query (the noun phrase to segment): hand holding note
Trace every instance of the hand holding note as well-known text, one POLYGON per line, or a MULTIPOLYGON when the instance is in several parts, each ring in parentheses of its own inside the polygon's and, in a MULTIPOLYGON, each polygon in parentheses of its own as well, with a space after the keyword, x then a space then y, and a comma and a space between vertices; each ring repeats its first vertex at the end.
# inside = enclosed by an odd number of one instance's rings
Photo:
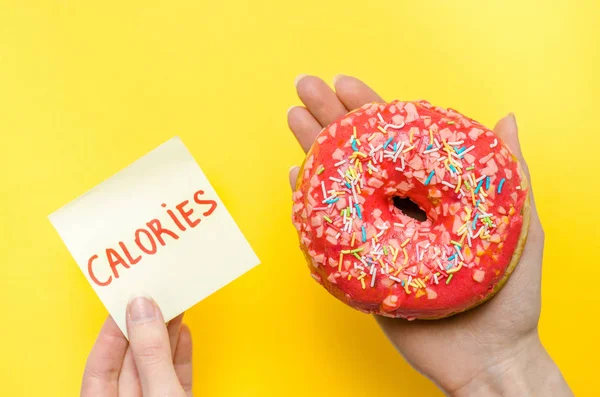
POLYGON ((89 356, 84 373, 81 393, 81 397, 160 396, 188 397, 192 395, 192 343, 189 329, 181 323, 183 315, 176 317, 166 327, 160 310, 154 301, 145 297, 137 297, 130 302, 127 308, 127 325, 130 341, 128 342, 111 317, 107 319, 89 356))
POLYGON ((168 321, 258 264, 258 259, 203 172, 180 140, 173 138, 105 181, 50 215, 50 219, 86 277, 122 331, 126 334, 125 309, 130 298, 142 294, 151 295, 161 308, 164 318, 168 321))

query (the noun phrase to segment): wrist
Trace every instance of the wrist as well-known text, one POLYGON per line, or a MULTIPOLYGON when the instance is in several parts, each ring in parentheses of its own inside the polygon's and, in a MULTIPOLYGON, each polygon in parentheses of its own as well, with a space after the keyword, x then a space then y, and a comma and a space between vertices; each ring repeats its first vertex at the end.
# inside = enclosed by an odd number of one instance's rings
POLYGON ((519 341, 501 354, 489 358, 479 373, 465 384, 456 390, 448 391, 448 394, 454 397, 481 396, 540 396, 544 395, 563 396, 572 396, 571 392, 560 372, 542 345, 536 332, 519 341))

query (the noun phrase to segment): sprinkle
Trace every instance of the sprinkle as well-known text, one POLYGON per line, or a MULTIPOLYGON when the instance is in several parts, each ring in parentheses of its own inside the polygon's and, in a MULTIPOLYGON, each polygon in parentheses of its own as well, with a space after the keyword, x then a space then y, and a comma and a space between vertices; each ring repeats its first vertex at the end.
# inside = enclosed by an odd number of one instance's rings
POLYGON ((489 190, 490 186, 490 183, 491 181, 489 176, 487 176, 486 179, 486 188, 484 189, 489 190))
POLYGON ((457 187, 456 185, 455 193, 459 193, 458 192, 461 186, 462 180, 460 174, 458 177, 457 187))
POLYGON ((463 254, 461 252, 459 246, 455 246, 455 248, 457 252, 457 253, 461 260, 464 260, 463 254))
POLYGON ((500 193, 501 193, 503 185, 505 181, 505 178, 503 178, 500 182, 498 186, 498 188, 497 192, 500 193))
POLYGON ((323 194, 323 198, 326 198, 327 196, 327 194, 325 186, 324 181, 321 181, 321 185, 323 194))
POLYGON ((476 229, 476 225, 479 215, 479 213, 476 213, 474 219, 472 223, 472 229, 474 230, 476 229))
POLYGON ((433 132, 431 128, 429 128, 430 145, 431 146, 432 146, 431 143, 433 143, 433 132))
POLYGON ((498 142, 497 138, 496 140, 495 138, 494 141, 491 145, 490 143, 490 148, 493 148, 497 146, 498 142))
POLYGON ((441 183, 446 186, 452 189, 454 189, 456 186, 446 181, 442 181, 441 183))
POLYGON ((450 275, 446 281, 446 284, 450 284, 449 283, 453 277, 454 274, 450 274, 450 275))
POLYGON ((362 219, 362 213, 358 204, 356 202, 354 205, 356 209, 357 213, 358 216, 361 221, 362 219))
POLYGON ((448 145, 453 146, 458 146, 464 143, 463 139, 458 141, 454 142, 448 142, 448 145))
POLYGON ((410 146, 402 151, 404 152, 402 153, 406 153, 410 151, 416 147, 414 146, 410 146))
POLYGON ((363 251, 365 249, 361 247, 362 248, 358 248, 350 251, 349 253, 353 254, 359 252, 363 251))
POLYGON ((379 170, 372 165, 370 161, 368 164, 368 168, 374 172, 379 172, 379 170))
POLYGON ((423 154, 427 154, 439 151, 441 149, 437 147, 435 147, 431 148, 432 145, 430 145, 426 148, 428 149, 424 151, 423 154))
POLYGON ((458 272, 461 268, 463 264, 461 261, 460 263, 457 267, 447 270, 448 275, 449 274, 452 274, 458 272))
POLYGON ((455 173, 458 173, 456 168, 451 164, 449 164, 450 169, 455 173))
POLYGON ((386 149, 387 147, 393 139, 393 137, 390 137, 383 145, 383 149, 386 149))
POLYGON ((351 246, 354 246, 355 238, 355 232, 352 233, 351 246))
POLYGON ((362 260, 362 259, 358 253, 353 253, 352 255, 359 260, 363 261, 362 260))
POLYGON ((344 182, 341 179, 332 177, 329 177, 329 180, 340 183, 344 182))
POLYGON ((471 146, 460 153, 459 157, 462 158, 469 152, 474 149, 475 149, 475 145, 473 145, 471 146))
POLYGON ((352 142, 352 147, 355 152, 358 152, 359 150, 356 142, 358 141, 354 140, 352 142))
POLYGON ((403 248, 404 260, 403 265, 406 265, 408 262, 408 254, 405 248, 403 248))
POLYGON ((403 281, 393 276, 388 276, 390 279, 399 283, 403 283, 401 282, 403 281))
POLYGON ((336 198, 327 200, 325 202, 328 204, 332 204, 337 202, 338 200, 339 202, 339 198, 337 196, 336 198))
POLYGON ((347 162, 346 161, 345 159, 342 160, 334 164, 335 167, 338 167, 347 162))
POLYGON ((479 194, 478 193, 481 188, 483 184, 483 180, 480 180, 474 192, 475 194, 479 194))
POLYGON ((429 184, 435 173, 435 170, 432 170, 427 178, 424 183, 425 187, 426 186, 429 184))
POLYGON ((408 238, 401 244, 401 248, 403 248, 410 242, 410 238, 408 238))
POLYGON ((327 222, 332 223, 332 221, 328 216, 324 215, 323 216, 323 220, 324 218, 327 222))
POLYGON ((359 280, 361 281, 362 289, 365 289, 366 287, 364 280, 364 279, 359 280))
POLYGON ((436 284, 440 283, 438 282, 437 273, 433 275, 434 279, 434 283, 436 284))
POLYGON ((449 241, 452 242, 450 243, 456 246, 461 247, 461 244, 460 243, 453 240, 449 241))
POLYGON ((387 248, 386 246, 383 247, 384 255, 388 255, 387 248))
MULTIPOLYGON (((392 260, 395 265, 395 263, 397 258, 398 252, 399 254, 399 249, 395 249, 397 250, 394 252, 392 260)), ((391 248, 393 248, 392 246, 391 248)))
POLYGON ((413 143, 414 129, 411 129, 409 136, 409 143, 413 144, 411 143, 413 143))
POLYGON ((371 288, 373 288, 374 287, 377 273, 377 269, 375 269, 375 271, 373 273, 371 280, 371 288))
POLYGON ((320 175, 325 169, 324 165, 323 167, 322 165, 317 172, 317 175, 320 175))
POLYGON ((448 261, 452 261, 457 255, 458 254, 453 254, 452 256, 448 258, 448 261))
POLYGON ((340 254, 338 265, 338 272, 341 272, 342 263, 343 259, 343 255, 345 254, 341 253, 340 254))
POLYGON ((370 135, 367 139, 368 142, 372 141, 377 135, 377 133, 374 133, 370 135))
POLYGON ((468 171, 469 171, 474 169, 476 167, 473 165, 470 166, 465 169, 468 171))
POLYGON ((406 225, 399 223, 393 223, 394 226, 399 227, 403 227, 406 225))
POLYGON ((384 127, 384 128, 387 132, 387 128, 390 127, 397 129, 400 129, 404 127, 405 123, 403 122, 402 124, 398 125, 390 124, 386 124, 384 127))
POLYGON ((381 114, 381 113, 378 112, 377 114, 380 121, 385 124, 385 122, 381 114))
POLYGON ((366 234, 366 230, 364 225, 362 225, 362 242, 366 242, 367 239, 366 234))
POLYGON ((356 126, 353 126, 353 136, 356 141, 357 138, 357 130, 356 126))
POLYGON ((455 124, 455 122, 453 121, 447 121, 446 123, 449 125, 455 124))

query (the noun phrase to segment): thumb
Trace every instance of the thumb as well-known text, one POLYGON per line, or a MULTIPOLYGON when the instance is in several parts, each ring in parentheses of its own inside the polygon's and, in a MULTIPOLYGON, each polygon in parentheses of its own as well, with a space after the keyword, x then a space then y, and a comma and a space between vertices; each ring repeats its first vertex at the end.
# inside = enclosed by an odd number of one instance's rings
POLYGON ((163 317, 157 305, 152 299, 145 297, 136 297, 129 302, 127 309, 127 326, 130 345, 138 372, 144 396, 185 395, 178 381, 173 365, 169 338, 163 317))

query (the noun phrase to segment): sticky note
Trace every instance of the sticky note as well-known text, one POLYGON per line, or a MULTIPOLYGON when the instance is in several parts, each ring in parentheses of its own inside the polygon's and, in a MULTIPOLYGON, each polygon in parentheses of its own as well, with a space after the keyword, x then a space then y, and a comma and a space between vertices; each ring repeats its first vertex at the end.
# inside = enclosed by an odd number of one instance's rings
POLYGON ((144 295, 152 297, 159 304, 166 322, 257 265, 259 260, 199 166, 180 139, 173 138, 71 202, 48 216, 50 220, 85 276, 115 321, 126 335, 126 305, 133 296, 144 295))

